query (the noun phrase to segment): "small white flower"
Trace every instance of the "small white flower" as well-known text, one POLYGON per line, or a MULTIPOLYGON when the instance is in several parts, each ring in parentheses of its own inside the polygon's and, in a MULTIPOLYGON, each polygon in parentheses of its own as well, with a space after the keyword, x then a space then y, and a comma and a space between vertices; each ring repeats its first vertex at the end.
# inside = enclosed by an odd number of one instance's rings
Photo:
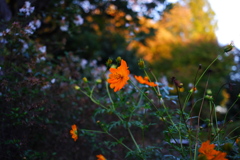
POLYGON ((10 31, 10 29, 8 28, 4 31, 7 33, 11 32, 10 31))
POLYGON ((42 53, 46 53, 46 46, 41 46, 43 47, 39 47, 38 50, 42 53))
POLYGON ((95 9, 97 7, 91 4, 90 3, 90 2, 86 0, 79 2, 78 0, 74 0, 73 3, 74 4, 76 4, 82 7, 85 13, 86 11, 86 13, 90 12, 90 11, 95 9))
POLYGON ((51 82, 51 83, 55 83, 56 79, 52 79, 51 82))
POLYGON ((30 8, 31 3, 28 1, 25 2, 25 7, 28 8, 30 8))
POLYGON ((75 15, 75 20, 74 21, 75 25, 77 25, 78 26, 83 24, 84 20, 81 16, 82 15, 77 15, 76 17, 75 15))
POLYGON ((43 56, 41 57, 36 59, 36 62, 39 63, 46 60, 47 59, 43 56))
POLYGON ((32 73, 32 69, 30 67, 28 70, 28 73, 32 73))
POLYGON ((31 3, 29 1, 25 1, 25 3, 23 7, 19 9, 19 12, 25 13, 25 16, 28 16, 34 11, 35 7, 31 7, 31 3))
POLYGON ((82 59, 80 63, 81 66, 84 70, 86 68, 86 64, 89 62, 85 59, 82 59))
POLYGON ((47 59, 45 57, 41 57, 40 59, 41 61, 45 61, 47 59))
POLYGON ((68 31, 68 26, 69 28, 68 24, 64 24, 66 25, 61 25, 60 28, 61 31, 68 31))

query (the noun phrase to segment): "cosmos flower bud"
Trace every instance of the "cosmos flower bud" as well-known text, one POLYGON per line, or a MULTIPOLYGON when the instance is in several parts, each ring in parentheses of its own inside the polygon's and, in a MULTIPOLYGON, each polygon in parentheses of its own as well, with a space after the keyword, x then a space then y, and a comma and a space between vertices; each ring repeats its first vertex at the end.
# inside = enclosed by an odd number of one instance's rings
POLYGON ((208 95, 212 95, 212 93, 211 89, 207 89, 207 93, 208 95))
POLYGON ((75 90, 79 90, 81 88, 77 85, 74 86, 75 90))
POLYGON ((119 57, 117 57, 116 62, 119 63, 120 63, 122 59, 119 55, 119 57))
POLYGON ((172 77, 172 80, 176 87, 177 85, 178 88, 182 88, 183 87, 183 83, 182 83, 179 81, 174 77, 172 77))
POLYGON ((98 84, 101 84, 102 82, 102 80, 101 79, 97 79, 95 82, 98 84))
POLYGON ((85 77, 81 79, 86 83, 88 82, 87 78, 85 77))
POLYGON ((107 66, 110 66, 112 64, 112 60, 113 59, 109 58, 106 63, 107 66))
POLYGON ((202 69, 202 64, 199 64, 199 69, 202 69))
POLYGON ((138 66, 142 69, 144 69, 145 68, 145 64, 143 59, 140 59, 138 63, 138 66))
POLYGON ((230 44, 226 46, 225 45, 224 52, 228 52, 232 50, 233 49, 233 45, 231 44, 230 44))
POLYGON ((210 101, 214 100, 212 99, 214 98, 210 95, 206 95, 205 98, 206 99, 210 101))
POLYGON ((166 119, 167 118, 163 117, 158 118, 162 121, 166 121, 166 119))

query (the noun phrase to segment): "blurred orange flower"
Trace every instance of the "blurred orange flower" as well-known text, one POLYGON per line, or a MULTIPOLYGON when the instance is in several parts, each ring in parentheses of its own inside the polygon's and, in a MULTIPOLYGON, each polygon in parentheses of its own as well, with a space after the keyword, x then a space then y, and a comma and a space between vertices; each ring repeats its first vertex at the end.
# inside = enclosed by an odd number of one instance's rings
POLYGON ((240 144, 240 138, 239 136, 236 140, 236 143, 239 144, 240 144))
POLYGON ((97 155, 95 156, 99 159, 96 160, 107 160, 104 156, 100 154, 101 155, 97 155))
POLYGON ((229 160, 225 158, 227 154, 228 153, 218 151, 221 152, 214 158, 211 160, 229 160))
POLYGON ((226 154, 226 153, 218 151, 214 149, 215 147, 215 145, 214 144, 210 144, 210 143, 209 139, 208 141, 202 143, 201 148, 200 146, 199 151, 201 154, 199 156, 205 155, 207 159, 208 160, 229 160, 225 158, 226 154))
POLYGON ((110 88, 114 88, 114 92, 116 92, 123 88, 127 83, 128 79, 129 81, 129 77, 130 71, 128 69, 127 63, 123 60, 121 60, 121 64, 117 69, 115 68, 111 68, 108 70, 112 73, 110 74, 109 75, 109 79, 107 80, 110 84, 110 88))
POLYGON ((135 76, 135 78, 139 83, 148 85, 149 86, 154 87, 158 85, 153 82, 149 82, 149 79, 146 75, 144 78, 141 76, 135 76))
POLYGON ((75 142, 78 138, 77 131, 77 126, 75 124, 71 126, 72 128, 72 130, 70 130, 70 133, 72 137, 74 140, 75 142))

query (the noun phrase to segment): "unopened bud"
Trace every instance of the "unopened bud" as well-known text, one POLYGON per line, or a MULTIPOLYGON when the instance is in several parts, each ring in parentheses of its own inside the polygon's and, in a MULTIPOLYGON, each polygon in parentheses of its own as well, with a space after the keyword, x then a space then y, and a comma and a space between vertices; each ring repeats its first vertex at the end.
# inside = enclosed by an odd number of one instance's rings
POLYGON ((120 63, 122 59, 119 55, 119 57, 117 57, 116 62, 119 63, 120 63))
POLYGON ((110 66, 112 63, 112 59, 109 58, 106 63, 107 66, 110 66))
POLYGON ((143 59, 140 59, 138 63, 138 66, 142 69, 144 69, 145 68, 145 64, 143 59))
POLYGON ((86 83, 88 82, 87 78, 85 77, 81 79, 86 83))
POLYGON ((202 69, 202 64, 199 64, 199 70, 202 69))
POLYGON ((213 97, 210 95, 206 95, 205 97, 206 99, 211 101, 212 99, 213 101, 213 97))
POLYGON ((233 49, 233 45, 231 44, 230 44, 226 46, 225 45, 224 52, 228 52, 232 50, 233 49))
POLYGON ((207 93, 208 95, 212 95, 212 93, 211 89, 207 89, 207 93))
POLYGON ((101 79, 97 79, 95 82, 98 84, 102 83, 102 80, 101 79))
POLYGON ((165 117, 161 117, 159 118, 161 121, 165 121, 167 119, 165 117))
POLYGON ((176 87, 177 85, 178 88, 182 88, 183 87, 183 83, 182 83, 179 81, 174 77, 172 77, 172 80, 176 87))
POLYGON ((79 90, 81 88, 77 85, 76 85, 73 87, 77 90, 79 90))
MULTIPOLYGON (((214 126, 213 125, 213 123, 208 123, 208 127, 214 126)), ((212 132, 212 134, 213 134, 213 133, 212 132)))

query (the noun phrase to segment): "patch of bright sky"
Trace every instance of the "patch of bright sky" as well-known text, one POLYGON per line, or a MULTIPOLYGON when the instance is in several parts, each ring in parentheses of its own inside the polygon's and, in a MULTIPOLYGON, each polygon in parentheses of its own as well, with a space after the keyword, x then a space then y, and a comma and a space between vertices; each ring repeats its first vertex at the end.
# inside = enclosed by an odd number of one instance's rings
POLYGON ((240 20, 239 22, 238 17, 240 14, 240 10, 239 5, 240 7, 240 1, 238 0, 209 0, 209 2, 212 8, 216 15, 216 19, 218 22, 218 29, 216 32, 216 34, 218 38, 219 43, 224 45, 229 44, 232 40, 233 42, 233 44, 238 48, 240 48, 240 20))
MULTIPOLYGON (((233 42, 234 46, 240 49, 240 22, 238 19, 238 15, 240 15, 240 0, 208 0, 209 4, 210 2, 211 7, 215 13, 215 18, 217 21, 218 28, 216 31, 216 35, 218 39, 219 44, 224 46, 233 42)), ((173 3, 179 1, 177 0, 168 0, 168 2, 172 2, 173 3)))

